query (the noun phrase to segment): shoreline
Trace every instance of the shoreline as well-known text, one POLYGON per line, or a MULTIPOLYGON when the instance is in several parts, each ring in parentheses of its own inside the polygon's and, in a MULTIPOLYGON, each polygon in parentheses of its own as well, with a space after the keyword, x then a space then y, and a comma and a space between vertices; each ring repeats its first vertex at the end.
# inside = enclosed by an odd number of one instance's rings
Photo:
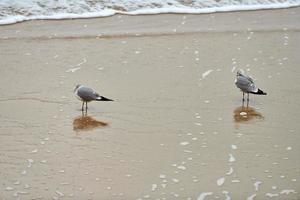
POLYGON ((290 5, 285 5, 281 4, 281 6, 277 4, 265 5, 245 5, 241 6, 237 5, 223 6, 219 7, 205 8, 199 9, 203 11, 198 11, 198 9, 186 11, 185 9, 178 8, 172 11, 172 9, 168 8, 158 8, 158 10, 145 9, 127 12, 123 11, 113 10, 106 10, 107 14, 103 16, 103 13, 99 12, 91 12, 78 14, 72 13, 62 13, 51 16, 46 15, 42 15, 34 17, 28 17, 27 20, 25 16, 23 20, 19 19, 15 20, 17 21, 12 22, 12 18, 11 20, 6 19, 7 23, 5 24, 0 23, 0 26, 11 25, 28 21, 37 20, 65 20, 84 19, 103 18, 110 17, 118 15, 137 16, 157 15, 170 14, 182 14, 193 15, 210 14, 221 13, 236 12, 261 11, 270 10, 287 9, 300 7, 300 3, 296 4, 290 5))
POLYGON ((233 32, 258 31, 262 32, 273 31, 300 31, 298 19, 300 18, 300 7, 295 8, 264 10, 226 12, 220 13, 198 14, 165 14, 143 15, 134 16, 128 15, 118 15, 100 18, 78 19, 48 20, 33 20, 10 25, 0 26, 0 38, 2 40, 23 38, 28 39, 55 39, 98 38, 114 38, 127 37, 150 36, 158 36, 182 34, 211 33, 220 32, 233 32), (281 24, 286 24, 283 29, 281 24))

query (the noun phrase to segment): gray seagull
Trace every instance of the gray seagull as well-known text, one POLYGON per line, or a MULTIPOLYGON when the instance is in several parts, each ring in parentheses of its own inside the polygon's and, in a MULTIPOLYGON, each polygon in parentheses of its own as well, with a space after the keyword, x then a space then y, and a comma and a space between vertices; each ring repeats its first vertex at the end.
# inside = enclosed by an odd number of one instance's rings
POLYGON ((262 91, 262 90, 257 87, 256 86, 253 80, 250 76, 245 75, 243 72, 243 70, 238 70, 237 73, 235 83, 238 88, 243 92, 243 104, 245 100, 244 98, 244 94, 247 93, 247 106, 249 102, 249 93, 251 93, 257 95, 266 95, 268 94, 262 91))
POLYGON ((111 99, 109 99, 105 97, 100 95, 92 89, 88 87, 79 84, 75 87, 74 92, 76 97, 83 102, 82 105, 82 112, 84 109, 84 102, 86 105, 86 111, 87 109, 87 103, 91 101, 114 101, 111 99))

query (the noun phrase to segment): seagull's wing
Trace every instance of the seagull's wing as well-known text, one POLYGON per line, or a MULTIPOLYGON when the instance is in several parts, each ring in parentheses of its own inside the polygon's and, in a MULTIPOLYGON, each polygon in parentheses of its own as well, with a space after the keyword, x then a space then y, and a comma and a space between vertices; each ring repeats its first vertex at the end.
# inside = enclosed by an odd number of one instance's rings
POLYGON ((246 75, 246 77, 249 81, 250 83, 249 87, 249 91, 252 92, 256 93, 258 90, 258 89, 255 84, 253 79, 252 78, 252 77, 246 75))
POLYGON ((254 84, 254 79, 253 81, 252 77, 245 75, 243 76, 249 80, 249 82, 250 82, 254 84))
POLYGON ((243 75, 244 76, 239 75, 238 77, 237 75, 237 78, 235 82, 236 86, 242 90, 242 91, 247 93, 252 92, 257 92, 258 89, 257 88, 254 83, 253 79, 251 77, 243 75))
POLYGON ((85 101, 89 101, 96 100, 101 96, 92 89, 87 87, 80 87, 77 92, 77 95, 82 99, 85 101))

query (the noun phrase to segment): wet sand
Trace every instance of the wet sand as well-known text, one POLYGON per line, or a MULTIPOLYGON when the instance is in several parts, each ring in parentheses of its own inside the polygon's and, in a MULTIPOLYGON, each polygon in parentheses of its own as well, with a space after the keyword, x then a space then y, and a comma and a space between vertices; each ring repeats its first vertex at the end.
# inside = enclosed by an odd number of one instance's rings
POLYGON ((0 199, 196 199, 276 199, 300 200, 300 158, 299 131, 300 105, 299 58, 300 38, 299 8, 277 10, 200 15, 113 16, 109 18, 55 21, 35 21, 0 27, 0 67, 1 73, 0 86, 0 199), (260 88, 267 92, 267 96, 250 96, 249 108, 242 107, 242 93, 234 86, 235 72, 237 68, 242 68, 253 77, 260 88), (81 103, 73 96, 73 89, 78 82, 90 86, 103 95, 114 99, 114 102, 91 102, 87 114, 81 112, 81 103))

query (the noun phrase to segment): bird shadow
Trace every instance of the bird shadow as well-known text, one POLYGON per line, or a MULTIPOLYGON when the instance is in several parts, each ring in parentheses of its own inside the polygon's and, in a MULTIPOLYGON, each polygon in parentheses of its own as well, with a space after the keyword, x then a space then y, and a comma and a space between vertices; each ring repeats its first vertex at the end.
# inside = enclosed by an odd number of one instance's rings
POLYGON ((264 120, 264 116, 260 113, 256 111, 253 107, 247 106, 238 106, 233 112, 233 117, 235 122, 238 123, 248 123, 256 119, 257 120, 264 120))
POLYGON ((73 124, 73 130, 77 132, 88 131, 90 131, 97 128, 103 128, 108 126, 109 124, 109 123, 97 120, 90 116, 88 116, 86 111, 82 111, 82 115, 75 118, 74 117, 73 124))

